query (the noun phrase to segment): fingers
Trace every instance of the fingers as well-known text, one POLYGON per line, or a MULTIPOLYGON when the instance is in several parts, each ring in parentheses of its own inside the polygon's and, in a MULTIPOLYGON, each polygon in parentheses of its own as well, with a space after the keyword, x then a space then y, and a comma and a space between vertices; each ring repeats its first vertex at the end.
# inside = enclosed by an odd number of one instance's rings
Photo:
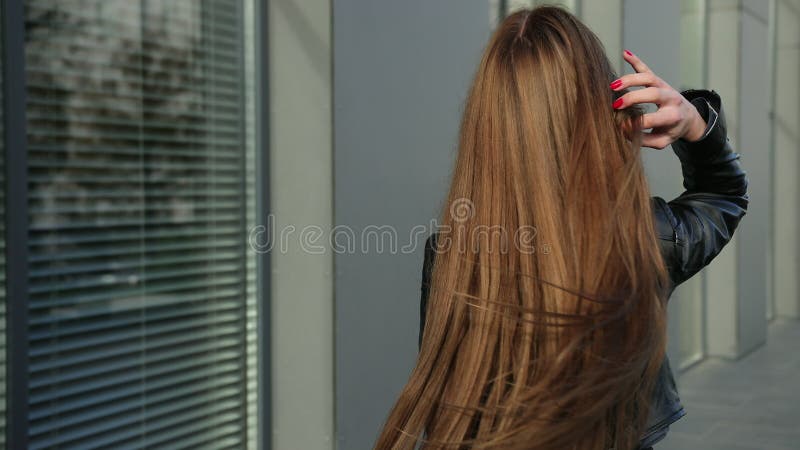
POLYGON ((652 103, 658 105, 658 111, 642 115, 642 129, 652 129, 650 133, 642 132, 642 146, 658 149, 662 149, 670 145, 680 134, 679 129, 682 122, 681 113, 678 102, 680 95, 666 83, 653 73, 651 69, 637 56, 628 50, 624 50, 623 55, 626 62, 632 66, 636 73, 622 76, 610 84, 610 88, 614 91, 640 86, 644 88, 628 92, 617 99, 613 104, 614 109, 623 109, 630 106, 643 103, 652 103))
POLYGON ((645 72, 643 73, 637 73, 624 75, 619 78, 610 84, 612 90, 617 91, 628 88, 638 86, 648 87, 652 86, 657 87, 663 87, 663 81, 652 72, 645 72))
POLYGON ((648 66, 638 57, 628 50, 624 50, 623 55, 624 59, 631 65, 636 72, 642 73, 647 72, 651 72, 648 66))
POLYGON ((664 108, 652 113, 644 114, 642 117, 642 129, 647 129, 668 128, 673 127, 679 124, 681 120, 680 114, 674 109, 669 108, 664 108))
POLYGON ((669 145, 682 135, 680 128, 681 120, 682 122, 681 114, 678 108, 670 107, 664 107, 653 113, 644 114, 642 117, 642 129, 652 128, 651 132, 642 132, 642 146, 658 149, 663 149, 669 145))
POLYGON ((623 109, 634 104, 645 103, 653 103, 659 105, 664 101, 664 90, 657 87, 650 87, 641 89, 629 92, 617 99, 612 106, 615 109, 623 109))
POLYGON ((650 132, 652 133, 642 133, 642 146, 657 149, 663 149, 670 145, 674 140, 666 133, 650 132))

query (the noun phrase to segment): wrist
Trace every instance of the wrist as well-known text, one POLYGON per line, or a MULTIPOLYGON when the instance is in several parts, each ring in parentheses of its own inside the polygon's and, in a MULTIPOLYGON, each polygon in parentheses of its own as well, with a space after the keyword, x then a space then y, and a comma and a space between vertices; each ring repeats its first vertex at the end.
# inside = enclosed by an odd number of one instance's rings
POLYGON ((714 91, 694 90, 688 90, 681 93, 691 106, 688 107, 690 117, 689 124, 680 140, 687 142, 697 142, 706 138, 713 126, 716 126, 718 115, 714 106, 712 106, 712 102, 716 104, 718 109, 720 104, 718 96, 714 91), (700 128, 704 131, 699 133, 700 128))
POLYGON ((708 124, 703 116, 707 116, 709 114, 702 114, 697 106, 692 102, 687 102, 689 105, 689 109, 691 117, 689 121, 689 125, 681 138, 682 139, 688 142, 697 142, 704 137, 708 128, 708 124))
POLYGON ((681 138, 689 142, 695 142, 700 140, 704 135, 707 129, 707 125, 706 121, 702 118, 698 111, 692 105, 693 116, 689 127, 686 132, 681 138))

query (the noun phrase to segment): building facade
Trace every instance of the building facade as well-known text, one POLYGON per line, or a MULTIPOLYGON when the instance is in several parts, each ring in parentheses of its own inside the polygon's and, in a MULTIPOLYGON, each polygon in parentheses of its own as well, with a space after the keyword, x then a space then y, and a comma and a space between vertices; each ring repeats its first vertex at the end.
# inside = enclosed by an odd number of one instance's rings
MULTIPOLYGON (((464 97, 482 50, 499 18, 515 9, 545 3, 532 0, 336 0, 2 0, 0 116, 0 248, 0 396, 0 445, 9 448, 221 448, 331 450, 369 449, 416 358, 422 249, 418 244, 444 202, 464 97)), ((670 303, 669 354, 680 371, 710 356, 737 359, 765 343, 767 322, 775 317, 800 318, 800 183, 800 0, 574 0, 558 2, 579 15, 601 38, 612 61, 623 74, 622 49, 631 49, 673 87, 716 89, 725 104, 731 140, 750 178, 751 207, 732 241, 709 268, 679 288, 670 303)), ((682 192, 680 165, 671 151, 642 150, 653 193, 669 199, 682 192)))

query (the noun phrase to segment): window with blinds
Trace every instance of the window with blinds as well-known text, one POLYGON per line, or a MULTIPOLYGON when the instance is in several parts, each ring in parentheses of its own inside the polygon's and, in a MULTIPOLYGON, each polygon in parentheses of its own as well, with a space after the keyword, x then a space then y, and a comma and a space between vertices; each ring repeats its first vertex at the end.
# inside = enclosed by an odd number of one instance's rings
POLYGON ((247 246, 247 233, 255 221, 255 189, 252 79, 254 71, 252 9, 249 0, 25 0, 29 218, 29 440, 31 449, 253 448, 256 437, 256 310, 255 255, 247 246))

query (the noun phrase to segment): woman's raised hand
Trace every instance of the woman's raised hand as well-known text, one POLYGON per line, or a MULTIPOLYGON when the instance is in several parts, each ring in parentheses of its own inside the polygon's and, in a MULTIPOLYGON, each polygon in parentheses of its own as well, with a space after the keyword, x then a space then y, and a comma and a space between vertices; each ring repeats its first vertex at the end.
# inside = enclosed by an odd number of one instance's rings
POLYGON ((681 137, 689 142, 701 139, 707 125, 695 107, 679 92, 661 79, 638 57, 626 49, 623 54, 624 58, 634 69, 637 73, 625 75, 612 82, 610 86, 614 91, 635 86, 642 86, 643 88, 626 93, 615 101, 612 106, 616 109, 623 109, 635 104, 646 103, 654 103, 658 107, 655 112, 644 114, 643 118, 643 129, 653 128, 650 132, 643 133, 643 146, 659 149, 663 149, 681 137))

